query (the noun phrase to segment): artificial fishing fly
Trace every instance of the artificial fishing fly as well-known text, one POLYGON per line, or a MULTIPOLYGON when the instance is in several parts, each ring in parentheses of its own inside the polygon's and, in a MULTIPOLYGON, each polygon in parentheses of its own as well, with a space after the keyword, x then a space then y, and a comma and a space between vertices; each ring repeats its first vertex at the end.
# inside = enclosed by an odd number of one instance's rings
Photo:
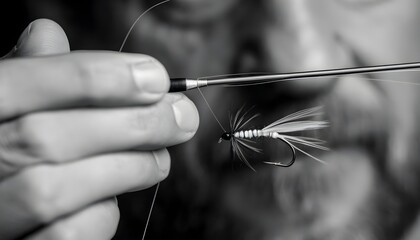
POLYGON ((242 148, 245 148, 254 152, 261 153, 262 150, 250 145, 250 143, 254 143, 253 139, 262 138, 269 138, 279 140, 288 145, 292 153, 292 159, 287 163, 266 161, 265 163, 271 165, 283 167, 289 167, 294 164, 296 157, 296 150, 306 155, 319 162, 326 163, 298 147, 300 145, 322 150, 328 150, 328 148, 322 145, 326 142, 316 138, 288 135, 291 133, 298 132, 321 129, 328 126, 328 121, 308 120, 308 119, 322 114, 321 107, 315 107, 303 110, 302 110, 286 116, 276 121, 261 129, 244 129, 244 127, 254 119, 260 115, 256 114, 247 119, 245 118, 249 111, 245 112, 241 117, 242 108, 237 112, 233 119, 230 117, 230 126, 232 130, 229 132, 224 132, 220 138, 219 143, 223 140, 230 141, 233 153, 249 167, 255 171, 247 159, 242 148))
MULTIPOLYGON (((245 121, 246 113, 240 117, 241 110, 236 114, 234 119, 231 123, 232 132, 225 132, 220 139, 230 140, 233 152, 248 166, 255 171, 246 158, 242 149, 244 147, 256 152, 261 152, 261 150, 250 145, 254 138, 268 137, 282 141, 289 146, 292 152, 292 159, 289 163, 285 164, 278 162, 264 162, 276 166, 288 167, 292 165, 296 158, 296 150, 300 151, 316 160, 324 163, 323 161, 298 148, 295 144, 299 144, 323 150, 329 150, 325 147, 321 145, 325 142, 314 138, 300 137, 291 136, 284 133, 286 133, 309 130, 314 130, 326 127, 328 123, 324 121, 304 121, 303 119, 315 116, 320 114, 320 107, 317 107, 297 112, 274 122, 263 129, 242 130, 249 122, 259 115, 255 115, 245 121)), ((152 6, 146 10, 134 21, 126 35, 119 50, 121 52, 135 26, 144 15, 155 8, 163 4, 170 2, 170 0, 165 0, 152 6)), ((178 81, 171 81, 171 91, 184 91, 188 89, 187 85, 192 82, 182 79, 178 81)), ((156 187, 141 240, 145 238, 152 212, 159 188, 159 182, 156 187)), ((200 79, 193 80, 193 88, 197 88, 214 117, 219 124, 221 128, 225 131, 210 106, 200 89, 200 79)))

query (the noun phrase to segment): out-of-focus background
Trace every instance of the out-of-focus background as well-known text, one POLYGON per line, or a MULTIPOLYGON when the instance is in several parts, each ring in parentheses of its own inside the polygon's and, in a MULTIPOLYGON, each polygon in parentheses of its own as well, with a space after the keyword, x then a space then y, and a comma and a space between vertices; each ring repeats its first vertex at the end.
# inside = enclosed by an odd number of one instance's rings
POLYGON ((13 47, 16 43, 17 39, 20 35, 22 31, 22 28, 26 28, 28 21, 28 14, 24 5, 22 1, 19 3, 11 3, 9 2, 4 4, 2 8, 4 13, 0 15, 1 21, 1 28, 5 32, 1 35, 4 36, 1 40, 1 44, 0 48, 1 50, 1 54, 4 55, 8 53, 13 47))
MULTIPOLYGON (((260 160, 275 160, 288 158, 288 150, 276 142, 265 143, 265 155, 250 157, 257 171, 253 172, 238 160, 232 160, 227 143, 216 144, 222 131, 197 92, 188 93, 200 111, 200 129, 192 142, 172 148, 172 169, 169 178, 162 183, 147 235, 147 239, 325 239, 402 239, 407 240, 420 239, 420 227, 417 219, 420 193, 420 163, 418 147, 420 143, 419 106, 420 87, 373 80, 386 80, 412 82, 420 82, 420 72, 407 72, 324 79, 229 89, 224 88, 206 89, 204 93, 223 125, 228 126, 228 116, 244 106, 253 108, 262 115, 249 127, 261 127, 287 114, 315 105, 324 105, 325 117, 332 125, 326 130, 313 133, 317 137, 327 140, 332 150, 327 152, 307 150, 312 154, 328 162, 325 166, 301 154, 293 168, 281 169, 262 165, 260 160)), ((379 0, 174 0, 148 13, 134 29, 123 51, 150 54, 163 63, 172 77, 197 77, 218 74, 245 72, 276 72, 345 67, 415 61, 420 61, 420 2, 416 0, 383 1, 379 0)), ((49 18, 59 23, 66 32, 73 50, 89 49, 118 50, 126 33, 139 14, 158 1, 153 0, 89 1, 52 0, 22 1, 2 3, 3 12, 0 23, 2 31, 0 50, 4 55, 13 47, 23 29, 35 18, 49 18)), ((119 197, 121 220, 115 239, 140 239, 152 198, 154 188, 136 193, 130 193, 119 197)))

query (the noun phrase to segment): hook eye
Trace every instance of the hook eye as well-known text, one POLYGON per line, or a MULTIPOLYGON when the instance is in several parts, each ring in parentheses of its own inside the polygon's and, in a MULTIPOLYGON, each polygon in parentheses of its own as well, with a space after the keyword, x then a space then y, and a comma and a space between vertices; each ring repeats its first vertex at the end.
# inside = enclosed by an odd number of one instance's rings
POLYGON ((280 138, 277 138, 282 141, 287 145, 288 145, 292 153, 292 156, 291 161, 285 164, 280 162, 263 162, 266 164, 282 167, 289 167, 293 165, 296 159, 296 152, 292 145, 286 141, 280 138))

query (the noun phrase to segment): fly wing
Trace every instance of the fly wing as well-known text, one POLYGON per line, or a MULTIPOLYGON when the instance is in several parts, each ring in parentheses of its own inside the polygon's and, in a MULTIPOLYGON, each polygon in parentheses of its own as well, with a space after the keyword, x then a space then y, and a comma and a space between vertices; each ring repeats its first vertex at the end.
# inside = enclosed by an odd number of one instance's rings
POLYGON ((322 114, 322 106, 317 106, 319 107, 315 107, 299 111, 282 118, 270 124, 261 130, 267 132, 288 133, 293 132, 310 130, 314 130, 324 128, 328 126, 328 122, 324 121, 305 120, 311 117, 318 116, 322 114))
POLYGON ((295 121, 293 122, 288 122, 276 125, 271 125, 264 128, 263 127, 263 131, 269 132, 286 133, 301 131, 314 130, 321 129, 327 127, 329 125, 327 121, 295 121))
POLYGON ((237 126, 240 124, 239 121, 241 113, 244 107, 243 105, 236 113, 234 119, 233 117, 232 129, 231 127, 232 131, 233 131, 237 130, 237 126))
POLYGON ((282 118, 272 123, 263 129, 268 129, 285 123, 303 119, 316 116, 322 115, 322 106, 318 106, 312 108, 306 109, 293 113, 282 118))
POLYGON ((245 107, 241 107, 241 108, 235 115, 235 117, 233 121, 232 128, 231 128, 233 132, 237 131, 242 128, 252 120, 257 117, 259 116, 259 114, 255 114, 249 118, 247 120, 246 117, 248 114, 253 108, 253 107, 249 109, 245 112, 242 115, 243 109, 245 107))
MULTIPOLYGON (((291 147, 309 157, 323 164, 327 164, 326 162, 312 155, 300 148, 296 146, 297 145, 292 143, 298 143, 302 144, 301 142, 299 142, 292 140, 291 139, 289 136, 283 136, 283 140, 288 143, 289 143, 291 147)), ((316 148, 324 150, 328 150, 329 149, 322 146, 317 146, 316 148)), ((304 145, 308 146, 313 147, 312 144, 303 144, 304 145)))
POLYGON ((247 142, 251 143, 255 143, 254 141, 247 139, 236 139, 237 143, 238 141, 238 146, 242 146, 250 150, 251 151, 259 153, 262 153, 262 150, 247 143, 247 142))
POLYGON ((330 150, 324 146, 325 142, 321 140, 315 138, 296 136, 291 136, 286 133, 321 129, 329 126, 329 122, 325 121, 307 120, 308 118, 321 115, 322 113, 322 107, 315 107, 296 112, 276 121, 261 130, 265 133, 277 133, 272 135, 276 138, 280 139, 290 145, 293 149, 298 151, 321 163, 325 163, 324 161, 310 154, 304 150, 299 147, 306 147, 313 148, 321 150, 330 150))
POLYGON ((232 139, 231 141, 232 149, 235 155, 251 169, 254 171, 256 171, 251 165, 248 160, 247 160, 243 151, 241 148, 241 146, 237 140, 238 139, 232 139))
POLYGON ((248 124, 248 123, 260 115, 258 114, 254 114, 253 116, 246 120, 242 123, 234 128, 234 131, 236 131, 242 128, 248 124))
MULTIPOLYGON (((281 135, 278 135, 277 139, 279 139, 283 141, 290 146, 293 150, 294 151, 298 151, 319 162, 324 164, 328 164, 326 162, 316 157, 305 151, 296 145, 297 144, 303 144, 301 145, 312 147, 323 150, 327 150, 329 149, 325 147, 318 144, 317 143, 321 140, 315 139, 314 138, 314 142, 310 142, 308 138, 304 139, 298 139, 297 137, 293 137, 281 135)), ((271 162, 267 162, 265 163, 274 164, 271 162)))
POLYGON ((323 144, 326 142, 315 138, 298 137, 294 136, 283 136, 283 138, 288 140, 288 141, 292 143, 299 144, 309 147, 327 151, 329 150, 329 148, 322 145, 323 144))

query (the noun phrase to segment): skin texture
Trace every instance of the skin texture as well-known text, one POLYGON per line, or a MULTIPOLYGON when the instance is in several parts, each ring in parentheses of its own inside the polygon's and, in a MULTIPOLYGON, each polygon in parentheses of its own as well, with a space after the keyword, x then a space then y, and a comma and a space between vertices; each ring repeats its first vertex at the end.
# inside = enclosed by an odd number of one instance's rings
MULTIPOLYGON (((254 156, 257 172, 253 173, 236 160, 231 160, 229 144, 216 144, 222 132, 199 95, 194 92, 189 95, 197 105, 201 118, 201 126, 193 141, 174 150, 177 162, 168 181, 161 189, 155 221, 159 225, 150 229, 149 236, 157 238, 242 239, 403 239, 416 219, 418 209, 420 165, 418 159, 419 127, 418 88, 411 85, 371 81, 365 78, 417 82, 420 76, 415 72, 407 72, 295 81, 270 85, 238 88, 217 88, 204 90, 207 99, 222 123, 227 126, 229 112, 234 113, 243 105, 255 107, 261 115, 252 125, 259 127, 292 112, 316 105, 324 105, 325 119, 331 122, 331 128, 313 135, 328 141, 331 152, 310 152, 328 163, 326 167, 302 155, 292 168, 282 169, 261 165, 260 160, 289 158, 287 148, 276 142, 269 142, 264 145, 265 156, 254 156)), ((420 57, 419 0, 317 0, 214 1, 207 0, 185 1, 165 5, 144 17, 128 41, 126 51, 149 54, 161 61, 172 77, 198 77, 217 74, 261 71, 280 72, 369 65, 416 61, 420 57)), ((84 32, 76 42, 78 48, 91 47, 115 49, 133 21, 147 6, 146 1, 116 1, 94 6, 92 29, 69 17, 61 20, 75 32, 84 32)), ((143 218, 135 216, 139 195, 122 198, 129 220, 122 223, 136 227, 143 218)), ((117 237, 137 236, 123 225, 117 237)), ((49 16, 39 5, 39 11, 34 10, 34 16, 49 16)), ((59 2, 43 0, 46 6, 60 6, 59 2)))
POLYGON ((67 37, 61 27, 51 20, 40 19, 31 23, 22 34, 16 46, 0 63, 0 212, 0 239, 111 239, 115 233, 120 216, 115 196, 123 193, 146 189, 165 179, 169 173, 170 157, 166 147, 189 140, 195 133, 198 126, 198 115, 194 104, 182 94, 168 94, 169 80, 166 70, 156 59, 145 55, 87 51, 70 53, 67 37))

